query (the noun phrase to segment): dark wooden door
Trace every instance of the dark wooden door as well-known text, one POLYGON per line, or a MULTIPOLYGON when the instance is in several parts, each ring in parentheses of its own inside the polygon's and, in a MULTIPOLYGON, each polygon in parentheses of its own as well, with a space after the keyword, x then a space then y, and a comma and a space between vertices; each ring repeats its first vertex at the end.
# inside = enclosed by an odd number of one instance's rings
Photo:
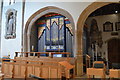
POLYGON ((120 39, 113 39, 109 41, 108 42, 108 58, 111 63, 120 63, 120 39))

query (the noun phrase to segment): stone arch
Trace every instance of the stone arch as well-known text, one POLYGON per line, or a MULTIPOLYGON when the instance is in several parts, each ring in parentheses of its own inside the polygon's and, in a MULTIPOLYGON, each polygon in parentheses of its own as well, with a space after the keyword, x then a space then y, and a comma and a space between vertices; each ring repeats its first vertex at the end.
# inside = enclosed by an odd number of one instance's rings
MULTIPOLYGON (((77 38, 78 36, 77 40, 77 44, 81 44, 82 42, 82 35, 84 24, 89 15, 93 12, 99 8, 109 4, 111 3, 107 2, 103 3, 105 2, 95 2, 93 3, 86 8, 82 13, 79 18, 77 24, 77 38), (79 41, 79 42, 78 43, 78 41, 79 41)), ((77 47, 77 51, 80 53, 82 53, 82 45, 78 45, 77 47)))
POLYGON ((60 8, 51 6, 49 6, 44 8, 43 8, 34 13, 28 20, 26 23, 23 33, 23 51, 30 51, 30 38, 31 30, 32 26, 35 22, 37 20, 44 15, 48 14, 49 13, 58 13, 68 18, 70 21, 73 28, 73 29, 73 35, 75 30, 74 29, 75 29, 74 26, 74 22, 72 17, 71 14, 70 14, 66 11, 60 8))
POLYGON ((120 37, 113 37, 108 39, 104 42, 107 43, 111 40, 115 39, 119 39, 120 41, 120 37))
POLYGON ((77 55, 77 68, 76 66, 77 71, 76 69, 77 73, 76 71, 77 76, 79 76, 83 75, 83 56, 82 53, 83 53, 82 49, 83 51, 82 46, 82 41, 83 43, 82 39, 83 33, 84 24, 89 15, 96 10, 99 9, 99 8, 112 3, 112 2, 107 1, 109 2, 96 2, 98 1, 94 2, 91 4, 85 9, 84 10, 80 15, 78 19, 77 26, 77 33, 76 31, 77 35, 76 34, 77 41, 75 42, 79 45, 75 46, 77 47, 76 51, 77 53, 76 57, 77 55))

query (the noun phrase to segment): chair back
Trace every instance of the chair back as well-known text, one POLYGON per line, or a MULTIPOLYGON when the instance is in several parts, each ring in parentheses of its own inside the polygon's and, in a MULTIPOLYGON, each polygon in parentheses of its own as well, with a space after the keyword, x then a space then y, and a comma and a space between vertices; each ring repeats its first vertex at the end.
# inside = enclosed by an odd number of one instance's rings
POLYGON ((93 64, 93 68, 105 68, 105 65, 103 61, 95 61, 93 64))

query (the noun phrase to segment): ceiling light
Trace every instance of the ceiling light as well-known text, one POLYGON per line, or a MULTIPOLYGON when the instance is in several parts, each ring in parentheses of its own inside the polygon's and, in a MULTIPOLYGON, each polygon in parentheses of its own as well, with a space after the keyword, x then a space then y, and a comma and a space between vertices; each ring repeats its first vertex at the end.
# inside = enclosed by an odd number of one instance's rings
POLYGON ((118 13, 118 11, 115 11, 115 13, 118 13))

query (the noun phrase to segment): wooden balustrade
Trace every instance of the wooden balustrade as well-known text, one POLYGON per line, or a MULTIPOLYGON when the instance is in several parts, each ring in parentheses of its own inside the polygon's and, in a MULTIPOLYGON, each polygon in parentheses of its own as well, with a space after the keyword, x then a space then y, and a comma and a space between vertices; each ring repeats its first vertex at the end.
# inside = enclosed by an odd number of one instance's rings
POLYGON ((21 54, 22 58, 23 56, 26 57, 27 57, 31 54, 37 54, 37 57, 40 57, 40 54, 46 54, 50 56, 48 57, 53 57, 54 54, 66 54, 68 58, 70 54, 69 52, 15 52, 15 57, 18 57, 18 54, 21 54))

